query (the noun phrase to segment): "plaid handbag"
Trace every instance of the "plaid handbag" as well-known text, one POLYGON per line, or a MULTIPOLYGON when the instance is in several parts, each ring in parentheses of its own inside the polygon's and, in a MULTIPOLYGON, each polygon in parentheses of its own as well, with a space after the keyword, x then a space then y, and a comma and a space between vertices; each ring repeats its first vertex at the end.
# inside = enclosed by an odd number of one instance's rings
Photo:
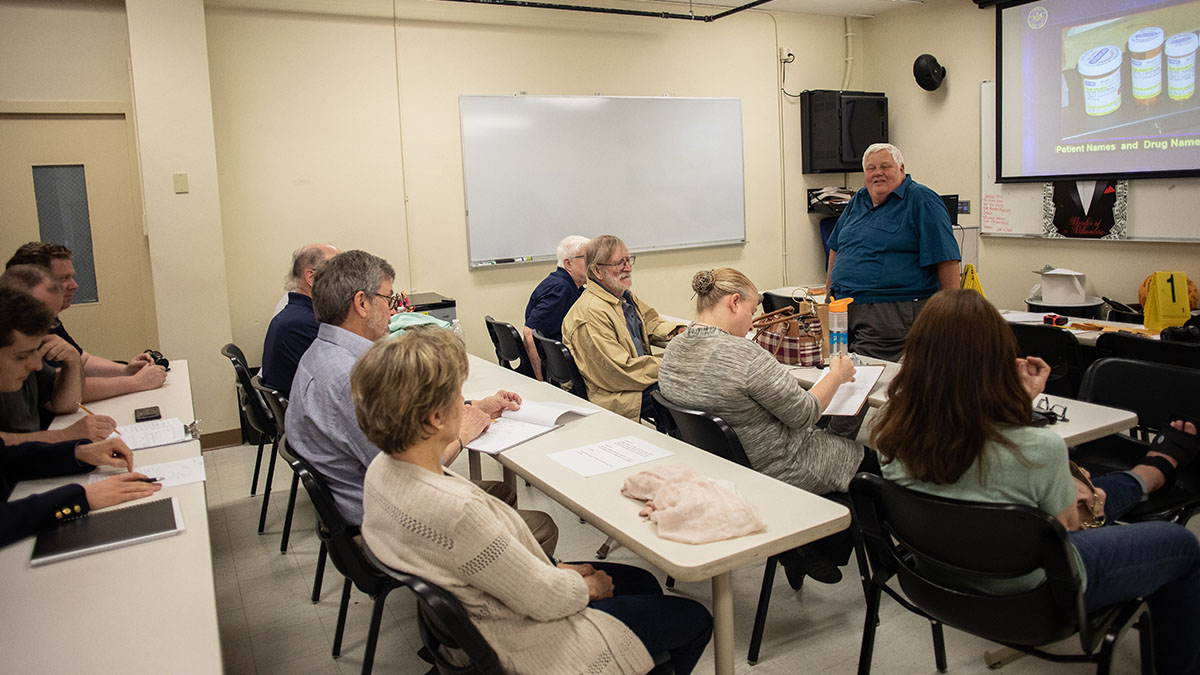
POLYGON ((756 331, 753 339, 780 362, 786 365, 793 365, 819 367, 824 363, 821 350, 822 337, 821 322, 816 313, 801 315, 796 314, 795 309, 789 306, 757 317, 752 324, 756 331))

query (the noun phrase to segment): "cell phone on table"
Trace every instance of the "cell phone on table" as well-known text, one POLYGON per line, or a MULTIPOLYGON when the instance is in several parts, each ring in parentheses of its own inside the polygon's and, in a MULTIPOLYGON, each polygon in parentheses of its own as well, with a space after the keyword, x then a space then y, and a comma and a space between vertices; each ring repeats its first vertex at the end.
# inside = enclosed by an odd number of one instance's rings
POLYGON ((140 408, 134 410, 134 416, 135 422, 142 422, 160 419, 161 415, 160 410, 158 406, 152 406, 148 407, 140 408))

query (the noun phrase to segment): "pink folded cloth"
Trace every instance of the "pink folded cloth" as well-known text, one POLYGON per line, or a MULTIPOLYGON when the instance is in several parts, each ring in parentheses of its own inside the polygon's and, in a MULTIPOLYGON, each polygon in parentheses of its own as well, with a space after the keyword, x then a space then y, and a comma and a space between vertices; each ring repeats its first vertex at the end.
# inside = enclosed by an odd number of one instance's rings
POLYGON ((657 526, 659 536, 669 540, 695 544, 724 540, 765 530, 765 526, 757 516, 749 503, 737 492, 732 483, 700 476, 688 465, 674 464, 654 468, 628 477, 621 490, 623 495, 646 502, 640 514, 649 517, 657 526))

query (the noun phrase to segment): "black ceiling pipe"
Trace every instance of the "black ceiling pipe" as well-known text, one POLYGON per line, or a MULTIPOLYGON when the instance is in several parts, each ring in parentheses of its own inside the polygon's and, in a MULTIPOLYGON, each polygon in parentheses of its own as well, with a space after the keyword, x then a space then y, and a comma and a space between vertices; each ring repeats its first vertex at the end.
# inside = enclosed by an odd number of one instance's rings
POLYGON ((711 15, 700 15, 623 9, 541 2, 534 0, 442 0, 451 2, 511 6, 570 11, 574 11, 658 18, 710 22, 764 4, 771 0, 755 0, 747 4, 711 15))

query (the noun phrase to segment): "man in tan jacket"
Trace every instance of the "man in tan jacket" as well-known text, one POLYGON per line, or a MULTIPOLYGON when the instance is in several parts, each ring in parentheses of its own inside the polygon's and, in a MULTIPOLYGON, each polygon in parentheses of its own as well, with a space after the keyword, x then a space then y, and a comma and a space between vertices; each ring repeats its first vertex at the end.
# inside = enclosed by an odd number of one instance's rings
POLYGON ((585 264, 590 283, 563 320, 563 342, 570 350, 584 379, 589 400, 632 420, 654 416, 649 394, 656 389, 661 356, 650 354, 650 344, 663 344, 683 329, 683 325, 662 319, 657 312, 630 292, 632 269, 635 259, 621 240, 614 235, 603 235, 590 240, 585 251, 585 264))

